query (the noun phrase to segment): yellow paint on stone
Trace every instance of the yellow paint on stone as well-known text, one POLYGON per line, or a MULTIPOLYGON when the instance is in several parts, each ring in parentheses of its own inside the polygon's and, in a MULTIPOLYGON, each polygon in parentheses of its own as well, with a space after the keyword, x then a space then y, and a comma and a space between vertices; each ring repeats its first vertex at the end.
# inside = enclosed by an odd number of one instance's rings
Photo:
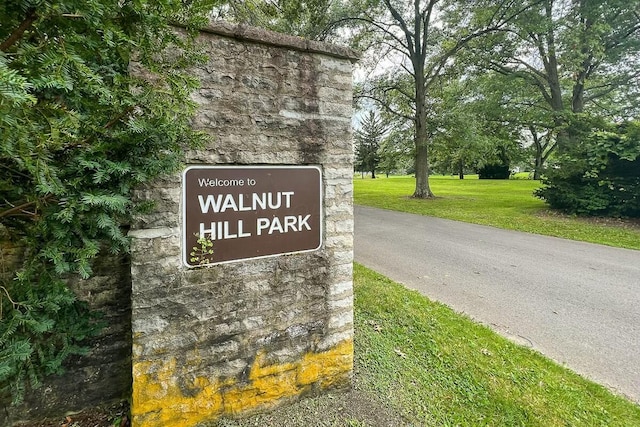
POLYGON ((178 367, 175 358, 164 365, 159 362, 136 362, 133 367, 133 385, 132 414, 134 427, 193 426, 201 422, 213 420, 223 415, 237 414, 258 409, 265 409, 276 405, 280 399, 294 397, 306 390, 313 384, 318 384, 320 388, 329 388, 338 381, 343 381, 346 374, 351 373, 353 366, 353 341, 346 341, 327 351, 320 353, 307 353, 298 361, 289 363, 268 365, 265 353, 258 354, 251 368, 248 383, 238 383, 236 379, 221 380, 216 378, 196 377, 190 382, 187 381, 188 373, 179 373, 186 367, 178 367), (177 382, 182 379, 182 386, 177 382))

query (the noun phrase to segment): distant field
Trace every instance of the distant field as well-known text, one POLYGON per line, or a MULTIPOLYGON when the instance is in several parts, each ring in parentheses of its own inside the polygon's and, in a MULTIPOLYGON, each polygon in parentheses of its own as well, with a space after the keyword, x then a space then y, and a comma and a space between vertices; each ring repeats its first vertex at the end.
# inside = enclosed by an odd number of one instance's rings
POLYGON ((475 175, 467 176, 462 181, 455 176, 430 176, 430 185, 437 198, 430 200, 420 200, 409 198, 415 187, 415 179, 411 176, 394 176, 387 178, 383 175, 377 179, 361 178, 358 174, 354 179, 354 199, 357 204, 493 226, 503 228, 633 249, 640 249, 640 227, 622 221, 611 219, 583 219, 557 214, 548 210, 544 202, 534 197, 532 192, 540 186, 539 181, 524 179, 498 180, 479 180, 475 175))

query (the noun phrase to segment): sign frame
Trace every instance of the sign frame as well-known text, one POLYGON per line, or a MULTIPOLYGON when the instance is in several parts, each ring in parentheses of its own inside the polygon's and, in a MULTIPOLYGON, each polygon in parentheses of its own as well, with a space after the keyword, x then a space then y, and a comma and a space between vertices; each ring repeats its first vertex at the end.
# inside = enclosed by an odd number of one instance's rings
MULTIPOLYGON (((184 168, 181 175, 181 221, 180 219, 182 264, 189 269, 250 260, 268 258, 283 255, 311 252, 321 249, 324 243, 324 205, 323 182, 323 172, 321 166, 317 165, 236 165, 222 164, 218 165, 202 164, 191 164, 184 168), (187 186, 188 180, 188 174, 193 171, 204 173, 204 171, 217 171, 239 173, 247 171, 254 175, 263 171, 268 175, 275 173, 285 173, 289 171, 296 171, 303 174, 310 172, 317 173, 317 189, 318 195, 317 212, 311 212, 318 217, 314 220, 317 226, 317 239, 318 243, 315 247, 273 252, 262 255, 244 256, 237 258, 195 264, 189 263, 190 253, 188 239, 189 232, 187 222, 189 216, 187 210, 189 204, 187 200, 188 190, 187 186)), ((294 192, 283 192, 284 195, 290 194, 285 200, 291 203, 291 199, 295 199, 294 192)), ((218 179, 213 177, 217 185, 218 179)), ((239 201, 242 211, 242 202, 239 201)), ((214 244, 214 257, 215 255, 215 242, 214 244)))

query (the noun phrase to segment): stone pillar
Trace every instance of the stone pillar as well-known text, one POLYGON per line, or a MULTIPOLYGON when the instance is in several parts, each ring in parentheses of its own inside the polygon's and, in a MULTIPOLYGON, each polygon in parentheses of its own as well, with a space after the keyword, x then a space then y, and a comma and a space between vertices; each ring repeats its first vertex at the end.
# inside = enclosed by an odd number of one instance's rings
POLYGON ((185 265, 183 238, 182 174, 177 174, 139 192, 141 198, 156 201, 156 210, 143 219, 132 231, 133 422, 135 426, 189 426, 227 416, 239 416, 269 409, 324 390, 349 387, 353 368, 353 298, 352 287, 353 227, 352 196, 353 155, 351 129, 353 52, 347 49, 245 27, 214 24, 202 31, 201 40, 209 51, 210 61, 193 71, 201 80, 201 88, 194 96, 201 107, 193 125, 211 135, 211 143, 204 149, 186 153, 186 166, 312 166, 320 171, 321 198, 321 245, 316 249, 213 264, 195 268, 185 265))

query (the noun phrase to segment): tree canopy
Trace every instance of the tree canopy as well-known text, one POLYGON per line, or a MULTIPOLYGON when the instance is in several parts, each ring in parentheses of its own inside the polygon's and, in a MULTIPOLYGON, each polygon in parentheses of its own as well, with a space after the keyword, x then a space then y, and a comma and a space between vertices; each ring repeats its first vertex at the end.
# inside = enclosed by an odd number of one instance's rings
POLYGON ((433 194, 429 186, 430 152, 438 127, 433 125, 434 107, 438 102, 437 89, 446 83, 448 73, 456 64, 456 59, 460 52, 477 39, 505 30, 509 24, 529 7, 529 2, 489 1, 474 2, 473 7, 478 13, 473 14, 468 2, 437 0, 416 0, 409 2, 383 0, 375 3, 353 19, 358 30, 358 40, 376 51, 376 58, 385 57, 393 66, 386 65, 386 70, 364 84, 358 95, 373 100, 387 111, 412 123, 415 151, 416 187, 413 196, 419 198, 431 198, 433 194))
MULTIPOLYGON (((485 95, 503 100, 501 108, 504 121, 530 135, 535 148, 535 172, 538 179, 545 162, 556 147, 562 149, 575 142, 567 130, 574 114, 587 113, 617 121, 638 115, 638 91, 640 80, 640 17, 638 1, 544 0, 533 3, 500 31, 487 38, 476 40, 469 50, 465 61, 471 69, 483 74, 485 79, 495 80, 500 87, 487 88, 485 95)), ((483 14, 483 9, 473 10, 474 15, 483 14)))
POLYGON ((275 0, 271 1, 259 0, 227 0, 225 4, 216 10, 217 15, 223 19, 264 28, 275 31, 315 40, 331 40, 335 34, 336 25, 347 13, 348 2, 337 0, 275 0))

